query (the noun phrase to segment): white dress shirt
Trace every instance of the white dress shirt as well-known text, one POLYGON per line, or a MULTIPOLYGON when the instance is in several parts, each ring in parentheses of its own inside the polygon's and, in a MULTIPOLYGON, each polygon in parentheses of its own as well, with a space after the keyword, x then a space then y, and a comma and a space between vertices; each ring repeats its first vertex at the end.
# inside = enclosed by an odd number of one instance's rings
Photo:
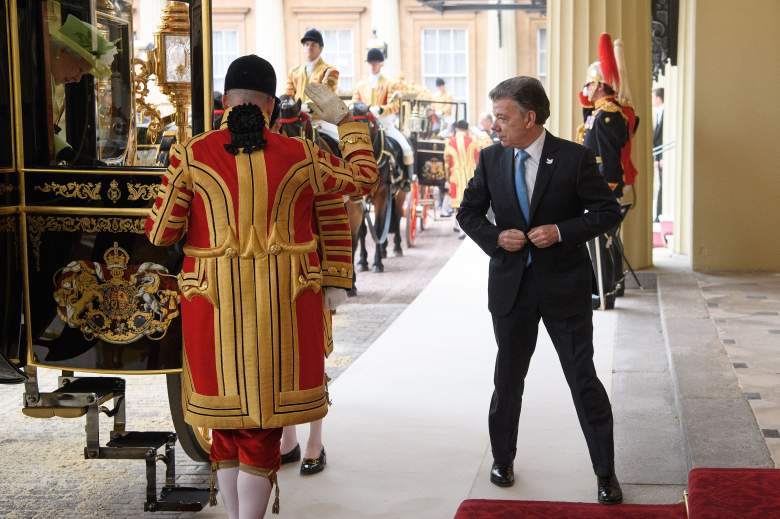
MULTIPOLYGON (((529 208, 531 202, 540 163, 546 135, 546 130, 543 130, 540 136, 525 149, 529 156, 525 162, 525 180, 529 201, 529 208)), ((514 154, 516 165, 519 158, 518 156, 521 149, 516 148, 514 154)), ((556 225, 558 232, 558 242, 562 241, 560 231, 556 225)))

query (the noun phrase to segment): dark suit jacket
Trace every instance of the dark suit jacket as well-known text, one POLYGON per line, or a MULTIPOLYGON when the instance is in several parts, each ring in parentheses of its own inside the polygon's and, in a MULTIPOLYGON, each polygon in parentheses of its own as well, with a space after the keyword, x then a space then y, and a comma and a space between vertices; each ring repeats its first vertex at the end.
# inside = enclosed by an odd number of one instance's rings
MULTIPOLYGON (((653 129, 653 148, 657 147, 663 144, 663 126, 664 112, 661 112, 661 115, 657 123, 653 129)), ((659 160, 662 158, 662 154, 660 154, 656 156, 655 155, 654 160, 659 160)))
POLYGON ((488 292, 490 311, 496 315, 507 315, 514 305, 530 251, 536 279, 543 288, 540 298, 542 314, 554 317, 565 317, 590 310, 591 300, 592 267, 585 243, 597 235, 615 227, 620 221, 619 205, 599 171, 593 153, 584 147, 556 137, 547 132, 530 207, 530 222, 526 222, 522 214, 514 186, 514 149, 493 145, 482 150, 476 171, 465 192, 457 217, 460 226, 490 257, 488 292), (512 228, 525 231, 544 224, 557 224, 563 241, 545 249, 537 249, 529 242, 521 251, 510 253, 498 247, 497 240, 501 231, 512 228), (495 214, 495 226, 486 217, 486 212, 491 205, 495 214))

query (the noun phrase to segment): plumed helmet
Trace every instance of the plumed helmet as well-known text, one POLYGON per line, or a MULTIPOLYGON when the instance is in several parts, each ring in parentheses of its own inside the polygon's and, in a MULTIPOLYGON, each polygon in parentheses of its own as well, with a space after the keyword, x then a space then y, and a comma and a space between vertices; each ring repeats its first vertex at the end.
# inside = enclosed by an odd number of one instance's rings
POLYGON ((367 53, 366 61, 370 63, 373 62, 384 62, 385 58, 381 50, 377 48, 370 48, 367 53))
POLYGON ((611 36, 607 33, 602 33, 599 38, 598 49, 599 60, 590 64, 587 70, 585 83, 596 82, 608 84, 617 92, 620 86, 620 78, 614 52, 611 36))
POLYGON ((306 31, 304 35, 300 41, 302 45, 307 41, 311 41, 317 43, 322 47, 324 47, 324 40, 322 35, 320 31, 315 28, 313 28, 306 31))
POLYGON ((276 75, 272 65, 266 60, 256 55, 247 55, 238 58, 230 64, 226 73, 224 84, 226 92, 235 89, 241 89, 261 92, 271 96, 275 96, 276 86, 276 75))

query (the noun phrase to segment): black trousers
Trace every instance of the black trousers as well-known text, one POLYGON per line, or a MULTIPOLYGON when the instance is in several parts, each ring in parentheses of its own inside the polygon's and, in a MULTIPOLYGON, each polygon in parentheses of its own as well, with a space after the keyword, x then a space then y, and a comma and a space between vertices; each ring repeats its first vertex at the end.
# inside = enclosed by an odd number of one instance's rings
POLYGON ((545 288, 535 279, 533 265, 525 272, 514 307, 507 316, 493 316, 494 331, 498 347, 494 376, 494 389, 489 412, 489 429, 493 456, 496 463, 511 464, 515 457, 524 382, 536 344, 539 320, 543 320, 557 353, 572 395, 579 421, 585 436, 595 473, 599 476, 608 476, 614 472, 613 418, 608 395, 597 377, 593 363, 592 324, 592 310, 586 307, 581 314, 563 319, 547 316, 539 304, 539 294, 545 288))

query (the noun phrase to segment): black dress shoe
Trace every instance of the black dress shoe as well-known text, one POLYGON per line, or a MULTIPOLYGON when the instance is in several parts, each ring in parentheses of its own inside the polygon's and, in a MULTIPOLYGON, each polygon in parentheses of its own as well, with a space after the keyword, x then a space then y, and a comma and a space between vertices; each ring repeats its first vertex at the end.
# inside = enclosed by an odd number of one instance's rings
POLYGON ((281 454, 281 463, 282 465, 291 463, 299 461, 301 458, 301 452, 300 445, 296 443, 296 446, 290 451, 286 453, 281 454))
POLYGON ((490 481, 494 484, 501 487, 511 487, 514 483, 514 479, 513 466, 501 464, 494 462, 491 469, 490 476, 490 481))
POLYGON ((324 447, 322 447, 319 457, 315 458, 304 458, 301 464, 300 473, 302 475, 310 475, 318 473, 324 470, 326 463, 326 456, 324 447))
POLYGON ((622 491, 618 480, 615 474, 607 477, 598 477, 598 487, 597 492, 598 502, 602 504, 618 504, 622 503, 623 499, 622 491))

